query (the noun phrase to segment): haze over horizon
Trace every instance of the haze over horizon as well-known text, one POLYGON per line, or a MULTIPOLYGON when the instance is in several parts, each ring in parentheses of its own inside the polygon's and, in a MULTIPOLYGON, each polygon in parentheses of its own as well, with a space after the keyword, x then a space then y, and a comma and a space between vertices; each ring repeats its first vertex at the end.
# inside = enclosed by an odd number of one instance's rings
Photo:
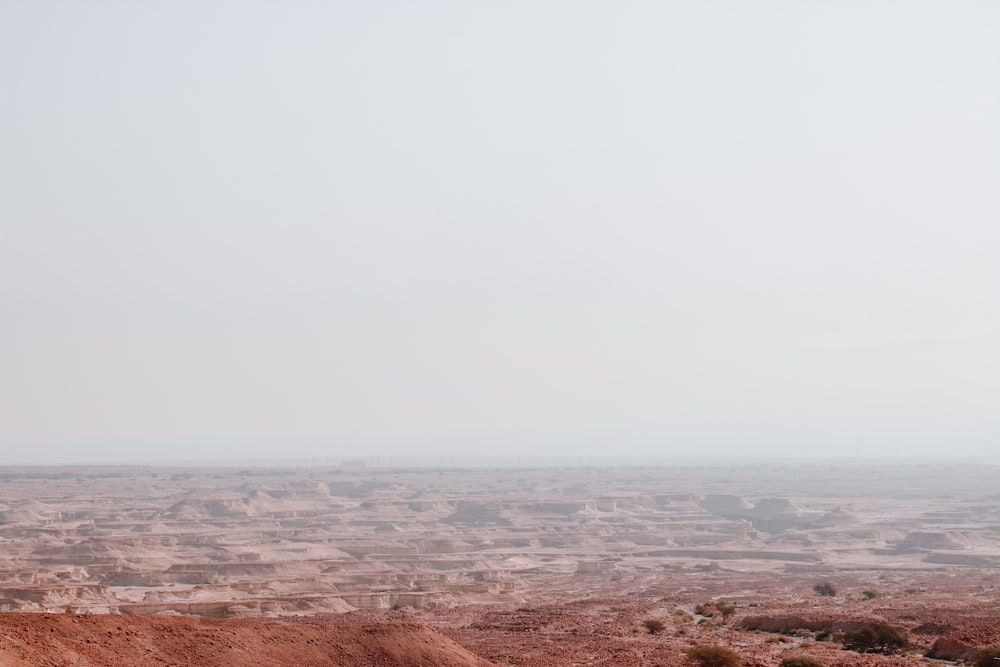
POLYGON ((959 0, 946 3, 679 2, 173 3, 12 1, 0 8, 0 464, 407 455, 696 456, 998 456, 1000 450, 1000 115, 1000 4, 959 0))

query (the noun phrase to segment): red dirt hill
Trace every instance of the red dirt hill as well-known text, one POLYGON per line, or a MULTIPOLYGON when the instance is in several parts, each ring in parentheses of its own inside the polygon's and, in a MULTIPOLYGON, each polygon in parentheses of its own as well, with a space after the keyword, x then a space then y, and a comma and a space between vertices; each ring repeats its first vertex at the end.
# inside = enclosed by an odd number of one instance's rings
POLYGON ((176 666, 244 667, 248 665, 315 667, 485 667, 492 665, 428 626, 410 622, 383 622, 351 614, 282 619, 212 619, 189 617, 1 613, 0 618, 0 664, 4 667, 97 667, 176 666))

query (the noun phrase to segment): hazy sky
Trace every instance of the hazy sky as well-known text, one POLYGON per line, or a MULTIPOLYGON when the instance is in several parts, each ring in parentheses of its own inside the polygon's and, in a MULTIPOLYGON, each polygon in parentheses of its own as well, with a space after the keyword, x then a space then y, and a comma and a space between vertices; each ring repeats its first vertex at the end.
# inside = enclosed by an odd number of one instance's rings
POLYGON ((1000 2, 668 1, 169 2, 0 0, 0 463, 456 452, 657 455, 997 454, 1000 442, 1000 2))

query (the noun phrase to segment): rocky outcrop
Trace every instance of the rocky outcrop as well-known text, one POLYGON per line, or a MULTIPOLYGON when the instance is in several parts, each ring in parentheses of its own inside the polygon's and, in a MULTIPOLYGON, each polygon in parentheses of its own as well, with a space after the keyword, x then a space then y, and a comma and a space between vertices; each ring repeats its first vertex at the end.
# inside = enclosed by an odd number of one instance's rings
POLYGON ((751 506, 742 498, 734 495, 718 494, 706 495, 699 503, 700 506, 709 512, 723 518, 732 519, 739 519, 748 518, 751 506))
POLYGON ((963 545, 953 533, 945 532, 919 531, 912 531, 901 541, 895 545, 895 549, 900 552, 930 550, 943 550, 962 549, 963 545))

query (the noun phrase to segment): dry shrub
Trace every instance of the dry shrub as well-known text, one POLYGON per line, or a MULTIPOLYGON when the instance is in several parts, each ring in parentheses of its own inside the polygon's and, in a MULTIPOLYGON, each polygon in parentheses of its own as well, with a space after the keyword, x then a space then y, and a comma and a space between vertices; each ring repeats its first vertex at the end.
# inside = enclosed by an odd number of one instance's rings
POLYGON ((806 657, 790 657, 782 660, 779 667, 825 667, 823 664, 816 660, 806 657))
POLYGON ((718 612, 722 615, 724 623, 728 623, 729 618, 735 613, 737 608, 735 604, 723 601, 718 601, 715 606, 718 612))
POLYGON ((694 621, 694 617, 690 614, 682 609, 677 608, 673 610, 672 614, 676 617, 676 620, 682 623, 690 623, 694 621))
POLYGON ((828 582, 822 582, 815 585, 813 589, 818 595, 831 597, 836 596, 836 590, 833 585, 828 582))
POLYGON ((713 617, 719 612, 715 604, 716 603, 708 602, 709 603, 700 604, 695 607, 696 614, 707 617, 713 617))
POLYGON ((647 619, 643 621, 643 625, 649 634, 658 634, 665 629, 665 625, 663 621, 656 619, 647 619))
POLYGON ((973 664, 977 667, 997 667, 1000 663, 1000 647, 994 647, 982 650, 977 653, 973 664))
POLYGON ((845 648, 859 652, 891 654, 904 647, 908 644, 906 637, 899 629, 882 622, 865 623, 854 629, 845 631, 842 639, 845 648))
POLYGON ((713 646, 701 645, 690 648, 685 654, 688 660, 698 667, 738 667, 740 663, 739 656, 731 650, 718 646, 713 646))

